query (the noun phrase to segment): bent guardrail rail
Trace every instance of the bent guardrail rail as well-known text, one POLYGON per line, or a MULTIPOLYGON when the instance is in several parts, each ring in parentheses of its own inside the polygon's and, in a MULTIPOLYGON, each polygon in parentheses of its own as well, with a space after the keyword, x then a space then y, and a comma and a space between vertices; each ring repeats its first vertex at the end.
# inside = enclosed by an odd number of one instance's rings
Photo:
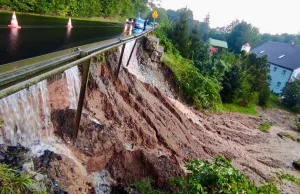
MULTIPOLYGON (((46 79, 63 72, 68 69, 81 64, 83 65, 83 71, 81 85, 74 130, 73 137, 77 137, 79 128, 85 93, 89 72, 90 65, 94 56, 116 47, 123 45, 116 74, 118 76, 126 43, 134 40, 136 41, 140 38, 155 30, 155 28, 151 28, 138 34, 98 42, 86 45, 80 46, 80 50, 76 51, 74 49, 79 47, 72 48, 32 58, 19 61, 3 65, 0 66, 0 99, 12 94, 46 79)), ((132 54, 132 51, 127 63, 128 64, 132 54)), ((135 43, 133 49, 134 49, 136 44, 135 43)))

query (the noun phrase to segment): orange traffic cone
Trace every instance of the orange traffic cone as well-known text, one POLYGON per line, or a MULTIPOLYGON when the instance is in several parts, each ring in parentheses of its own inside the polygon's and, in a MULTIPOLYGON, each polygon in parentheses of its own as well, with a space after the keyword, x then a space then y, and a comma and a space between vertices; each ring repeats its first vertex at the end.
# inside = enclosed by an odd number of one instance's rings
POLYGON ((18 23, 15 12, 13 12, 12 19, 11 20, 11 24, 9 25, 7 25, 11 28, 20 28, 22 27, 18 25, 18 23))
POLYGON ((66 26, 68 28, 73 28, 71 21, 71 18, 69 18, 68 23, 66 26))

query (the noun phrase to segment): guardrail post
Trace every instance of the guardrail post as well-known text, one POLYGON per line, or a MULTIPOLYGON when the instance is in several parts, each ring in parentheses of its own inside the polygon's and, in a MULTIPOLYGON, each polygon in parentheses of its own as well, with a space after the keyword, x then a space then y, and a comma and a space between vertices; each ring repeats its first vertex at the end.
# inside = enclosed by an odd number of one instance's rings
POLYGON ((127 62, 126 67, 128 66, 132 56, 134 50, 137 43, 138 39, 136 39, 132 50, 130 54, 129 58, 127 62))
POLYGON ((122 61, 123 56, 126 44, 127 43, 123 44, 120 57, 119 60, 118 66, 116 74, 116 78, 117 78, 121 67, 122 61))
MULTIPOLYGON (((89 70, 93 60, 93 57, 91 57, 90 61, 86 63, 83 64, 83 72, 82 77, 81 86, 78 103, 76 115, 75 120, 75 122, 73 134, 73 138, 77 138, 79 129, 80 123, 83 107, 84 100, 85 96, 86 88, 88 81, 89 74, 89 70)), ((85 55, 87 54, 83 53, 81 54, 85 55)))

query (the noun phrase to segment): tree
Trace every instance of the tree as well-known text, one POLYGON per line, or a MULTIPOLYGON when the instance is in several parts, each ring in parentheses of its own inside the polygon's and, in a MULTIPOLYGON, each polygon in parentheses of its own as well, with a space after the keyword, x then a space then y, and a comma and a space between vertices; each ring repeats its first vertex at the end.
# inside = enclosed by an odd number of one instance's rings
POLYGON ((282 101, 285 106, 292 108, 298 106, 300 106, 300 80, 298 79, 297 79, 292 82, 288 83, 282 94, 284 96, 283 101, 282 101))
POLYGON ((235 26, 232 30, 232 32, 230 33, 227 41, 229 45, 230 50, 240 54, 242 45, 246 43, 250 43, 254 48, 257 43, 258 43, 259 39, 259 32, 258 28, 254 27, 250 24, 247 23, 243 21, 235 26))
POLYGON ((206 39, 207 41, 209 37, 210 25, 209 27, 210 23, 210 16, 208 13, 204 19, 204 22, 201 22, 200 25, 200 32, 202 40, 206 41, 206 39))
POLYGON ((176 23, 175 25, 173 37, 173 40, 175 44, 175 46, 180 52, 182 56, 186 58, 188 57, 190 53, 189 51, 190 45, 189 34, 188 15, 188 10, 186 7, 185 9, 181 11, 180 18, 176 23))
POLYGON ((242 74, 243 74, 241 83, 241 88, 239 89, 237 97, 243 105, 247 105, 251 103, 258 103, 262 106, 266 106, 270 94, 269 87, 269 82, 270 78, 269 71, 269 65, 267 61, 267 56, 262 57, 258 57, 254 54, 248 54, 243 51, 241 58, 242 62, 241 66, 242 74))
POLYGON ((236 96, 237 91, 241 86, 242 76, 241 71, 238 65, 234 65, 225 73, 224 78, 222 82, 222 89, 220 93, 221 99, 222 97, 222 102, 227 103, 232 103, 236 96))
POLYGON ((192 32, 190 38, 191 42, 190 49, 191 52, 189 54, 189 58, 193 60, 198 60, 201 52, 202 47, 203 49, 203 44, 204 44, 200 39, 199 26, 196 24, 195 24, 192 30, 192 32))

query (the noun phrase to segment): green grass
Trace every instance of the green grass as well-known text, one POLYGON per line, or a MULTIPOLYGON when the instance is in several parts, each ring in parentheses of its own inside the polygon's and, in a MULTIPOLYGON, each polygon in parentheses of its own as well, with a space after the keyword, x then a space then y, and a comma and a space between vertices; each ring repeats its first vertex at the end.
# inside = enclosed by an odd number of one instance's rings
POLYGON ((31 190, 33 186, 34 182, 34 180, 23 175, 18 174, 15 170, 11 168, 8 165, 4 164, 0 164, 0 193, 3 194, 14 194, 29 193, 31 190))
POLYGON ((287 132, 284 132, 283 135, 287 138, 292 139, 290 140, 296 141, 300 143, 300 136, 295 136, 287 132))
POLYGON ((287 180, 295 184, 299 187, 300 187, 300 179, 294 176, 294 175, 282 173, 276 173, 277 176, 281 184, 283 183, 282 180, 287 180))
POLYGON ((282 102, 280 98, 275 94, 271 93, 268 101, 268 106, 266 107, 271 108, 275 108, 287 111, 288 112, 295 113, 295 111, 294 111, 290 108, 289 108, 282 104, 282 102))
POLYGON ((246 107, 243 107, 234 103, 230 103, 232 104, 223 104, 221 110, 225 112, 235 112, 244 114, 257 115, 258 113, 256 109, 256 106, 254 105, 250 105, 246 107))
POLYGON ((297 131, 300 132, 300 122, 296 121, 297 131))
POLYGON ((271 126, 267 123, 262 123, 264 124, 260 124, 258 129, 263 132, 268 133, 269 133, 271 126))

